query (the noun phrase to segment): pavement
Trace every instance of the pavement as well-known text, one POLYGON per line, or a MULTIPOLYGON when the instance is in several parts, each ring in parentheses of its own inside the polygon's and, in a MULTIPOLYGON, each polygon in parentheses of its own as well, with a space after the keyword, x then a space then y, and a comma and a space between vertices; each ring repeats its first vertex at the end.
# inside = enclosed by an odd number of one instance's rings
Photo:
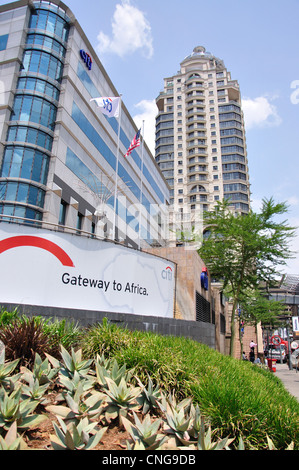
POLYGON ((285 387, 289 392, 292 395, 299 401, 299 372, 295 369, 290 370, 288 365, 286 364, 276 363, 276 372, 273 372, 283 383, 285 387))

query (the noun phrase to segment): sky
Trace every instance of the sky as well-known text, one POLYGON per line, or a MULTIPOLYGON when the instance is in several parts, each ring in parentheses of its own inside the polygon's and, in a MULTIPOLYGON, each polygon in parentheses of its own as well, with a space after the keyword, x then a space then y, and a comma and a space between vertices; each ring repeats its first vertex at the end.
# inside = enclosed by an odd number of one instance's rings
MULTIPOLYGON (((179 72, 181 61, 200 45, 223 61, 233 80, 237 80, 240 86, 246 129, 246 138, 251 189, 251 206, 254 211, 260 211, 262 200, 273 198, 275 202, 287 202, 289 210, 285 217, 289 225, 299 227, 299 32, 298 24, 299 12, 299 0, 184 0, 85 0, 65 0, 87 36, 128 110, 138 126, 144 121, 144 138, 154 155, 154 128, 157 111, 155 99, 163 89, 163 79, 179 72)), ((296 253, 295 258, 282 268, 282 273, 299 274, 299 231, 291 246, 296 253)), ((0 0, 0 5, 8 2, 0 0)))

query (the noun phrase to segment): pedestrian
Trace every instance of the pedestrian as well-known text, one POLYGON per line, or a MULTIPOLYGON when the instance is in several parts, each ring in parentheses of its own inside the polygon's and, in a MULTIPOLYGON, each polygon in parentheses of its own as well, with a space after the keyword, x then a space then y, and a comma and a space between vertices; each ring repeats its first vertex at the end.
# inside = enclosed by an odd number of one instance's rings
POLYGON ((255 356, 254 347, 251 347, 249 355, 249 360, 253 363, 255 359, 255 356))
POLYGON ((258 345, 252 340, 251 339, 250 346, 249 344, 250 348, 253 348, 258 345))

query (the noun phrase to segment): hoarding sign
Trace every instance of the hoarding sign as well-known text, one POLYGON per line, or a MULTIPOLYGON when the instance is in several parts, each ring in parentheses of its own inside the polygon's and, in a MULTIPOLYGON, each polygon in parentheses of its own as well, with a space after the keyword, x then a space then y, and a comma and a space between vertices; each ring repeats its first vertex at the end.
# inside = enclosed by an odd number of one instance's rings
POLYGON ((0 303, 24 304, 112 312, 128 313, 172 318, 174 303, 174 275, 175 265, 168 260, 112 243, 69 234, 4 223, 0 223, 0 303))

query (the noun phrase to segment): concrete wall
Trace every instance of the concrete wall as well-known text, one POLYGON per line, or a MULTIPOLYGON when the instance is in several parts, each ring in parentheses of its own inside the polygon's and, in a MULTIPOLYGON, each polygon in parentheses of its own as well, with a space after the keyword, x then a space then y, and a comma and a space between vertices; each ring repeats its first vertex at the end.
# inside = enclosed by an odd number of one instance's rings
POLYGON ((46 318, 53 318, 62 319, 67 318, 75 321, 83 327, 87 327, 101 321, 106 317, 113 323, 120 325, 118 326, 126 327, 130 330, 136 330, 156 333, 157 334, 187 337, 215 349, 215 325, 208 323, 175 319, 147 316, 118 313, 112 313, 83 310, 64 309, 60 308, 46 307, 28 305, 0 304, 10 311, 17 307, 19 314, 25 314, 29 316, 40 315, 46 318))

